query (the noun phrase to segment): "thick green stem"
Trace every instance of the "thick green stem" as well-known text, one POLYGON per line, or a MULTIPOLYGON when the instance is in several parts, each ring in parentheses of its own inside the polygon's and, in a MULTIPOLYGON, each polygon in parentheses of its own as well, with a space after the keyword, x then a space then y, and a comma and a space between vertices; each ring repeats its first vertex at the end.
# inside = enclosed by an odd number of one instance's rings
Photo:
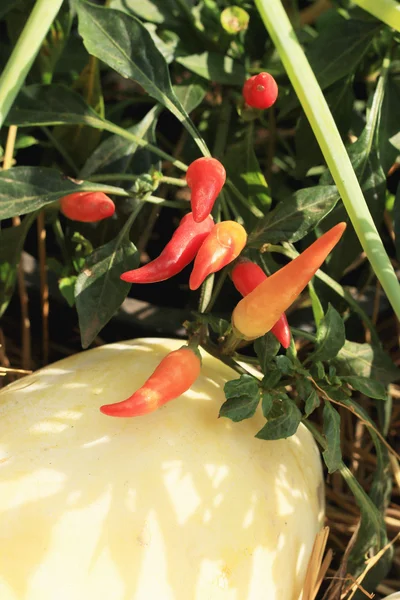
POLYGON ((385 23, 397 31, 400 31, 400 4, 395 0, 353 0, 357 5, 385 23))
POLYGON ((31 13, 9 59, 0 78, 0 128, 1 128, 17 94, 21 88, 30 69, 39 51, 43 41, 64 0, 37 0, 31 13))
POLYGON ((396 314, 400 319, 400 285, 368 208, 349 158, 327 103, 284 9, 280 0, 254 0, 267 29, 276 47, 301 104, 313 130, 338 189, 353 226, 371 264, 396 314))

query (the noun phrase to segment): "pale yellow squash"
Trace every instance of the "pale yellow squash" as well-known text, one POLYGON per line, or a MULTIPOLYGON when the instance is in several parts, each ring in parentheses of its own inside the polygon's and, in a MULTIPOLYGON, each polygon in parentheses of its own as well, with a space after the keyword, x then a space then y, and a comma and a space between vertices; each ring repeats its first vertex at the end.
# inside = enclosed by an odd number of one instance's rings
POLYGON ((0 600, 298 600, 313 542, 323 520, 323 485, 319 453, 309 432, 301 426, 296 435, 286 440, 267 442, 253 438, 265 422, 261 414, 238 424, 217 416, 224 397, 222 384, 238 375, 209 355, 204 357, 202 374, 191 390, 153 414, 131 419, 109 418, 99 412, 100 404, 123 400, 142 384, 166 353, 183 345, 174 340, 142 339, 102 347, 67 358, 7 387, 0 395, 0 600))

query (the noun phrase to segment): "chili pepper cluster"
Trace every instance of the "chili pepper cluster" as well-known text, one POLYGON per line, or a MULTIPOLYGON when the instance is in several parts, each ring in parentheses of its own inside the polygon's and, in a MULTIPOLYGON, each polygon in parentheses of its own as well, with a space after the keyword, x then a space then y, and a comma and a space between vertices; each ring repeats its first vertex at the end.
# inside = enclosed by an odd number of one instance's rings
MULTIPOLYGON (((226 181, 226 172, 220 161, 210 157, 202 157, 191 163, 186 174, 186 182, 191 191, 191 211, 183 217, 172 237, 158 257, 140 268, 123 273, 120 278, 127 282, 141 284, 161 282, 177 274, 194 261, 189 283, 190 290, 197 290, 209 275, 217 272, 237 259, 230 273, 233 284, 243 297, 234 310, 232 316, 232 328, 237 337, 246 340, 253 340, 271 331, 284 348, 289 348, 291 336, 285 312, 306 286, 343 234, 346 224, 340 223, 324 234, 295 259, 268 278, 259 265, 239 256, 247 243, 247 234, 243 226, 233 220, 215 223, 211 214, 214 204, 226 181)), ((201 358, 196 346, 189 345, 167 355, 140 389, 124 401, 101 407, 101 412, 110 416, 130 417, 143 415, 152 412, 189 389, 200 374, 201 358)), ((113 215, 115 208, 113 202, 103 193, 95 192, 70 194, 60 200, 60 208, 64 215, 73 220, 94 222, 113 215)), ((277 99, 278 87, 273 77, 267 73, 261 73, 246 80, 243 89, 243 99, 248 106, 258 109, 268 109, 277 99)))

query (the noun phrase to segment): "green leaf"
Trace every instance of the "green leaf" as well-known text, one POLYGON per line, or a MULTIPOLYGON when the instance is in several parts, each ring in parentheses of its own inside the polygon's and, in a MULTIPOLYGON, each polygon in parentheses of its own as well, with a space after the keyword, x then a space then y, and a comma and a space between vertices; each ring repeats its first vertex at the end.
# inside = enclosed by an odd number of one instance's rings
MULTIPOLYGON (((381 24, 375 20, 363 20, 355 18, 347 18, 337 12, 331 12, 332 18, 326 21, 325 26, 320 31, 318 36, 307 48, 306 55, 322 89, 325 89, 348 75, 353 74, 369 49, 374 37, 381 30, 381 24)), ((292 94, 282 102, 282 109, 283 115, 297 106, 299 100, 292 94)))
POLYGON ((339 313, 329 304, 327 312, 320 322, 317 332, 316 341, 316 350, 309 358, 315 362, 320 361, 327 361, 335 358, 344 345, 345 343, 345 329, 343 321, 339 313))
POLYGON ((214 52, 202 52, 204 53, 177 57, 175 60, 186 68, 207 80, 227 85, 243 85, 246 73, 244 65, 227 56, 214 52))
POLYGON ((361 344, 354 342, 346 341, 344 345, 332 363, 337 367, 339 376, 345 375, 360 376, 380 381, 384 385, 397 381, 400 377, 400 370, 392 362, 390 358, 381 348, 367 344, 361 344))
POLYGON ((254 135, 252 126, 249 126, 242 140, 239 142, 229 146, 224 158, 224 165, 229 177, 246 199, 250 207, 246 210, 245 206, 237 202, 236 196, 231 194, 232 201, 237 207, 246 222, 252 223, 254 218, 250 209, 251 206, 260 210, 263 214, 269 210, 271 203, 271 198, 267 183, 261 169, 257 158, 254 151, 254 135))
POLYGON ((188 113, 192 112, 196 108, 200 105, 204 98, 206 94, 206 88, 202 82, 193 78, 194 80, 186 84, 178 85, 173 86, 174 91, 176 96, 181 104, 188 113))
POLYGON ((280 372, 284 375, 288 375, 292 373, 294 369, 294 366, 292 362, 287 356, 283 355, 278 355, 275 359, 276 364, 280 372))
POLYGON ((308 379, 303 378, 296 381, 296 389, 298 394, 301 399, 305 404, 305 414, 307 418, 314 410, 320 406, 320 399, 317 392, 315 388, 312 384, 308 379))
POLYGON ((323 432, 326 442, 326 448, 323 452, 323 457, 329 473, 332 473, 341 467, 342 460, 342 456, 340 444, 340 414, 334 409, 329 401, 324 401, 323 418, 323 432))
POLYGON ((267 418, 269 414, 273 407, 274 396, 271 394, 265 391, 263 391, 262 396, 262 409, 264 417, 267 418))
POLYGON ((0 8, 0 18, 2 18, 10 11, 18 7, 23 3, 23 0, 2 0, 0 8))
POLYGON ((127 192, 121 188, 84 181, 78 182, 53 169, 38 167, 16 167, 0 172, 0 220, 32 212, 58 200, 64 196, 75 192, 88 191, 102 191, 107 194, 114 194, 128 196, 127 192))
MULTIPOLYGON (((93 153, 88 159, 80 172, 79 177, 85 179, 96 173, 121 173, 125 172, 132 158, 139 147, 136 142, 122 138, 118 135, 111 135, 99 145, 93 153)), ((161 111, 161 106, 155 106, 149 111, 141 121, 127 130, 132 133, 140 139, 145 138, 156 121, 161 111)))
POLYGON ((278 352, 280 348, 280 344, 273 334, 269 331, 267 334, 261 337, 256 339, 254 343, 254 348, 256 353, 259 360, 260 367, 262 371, 265 376, 269 371, 269 364, 278 352))
POLYGON ((75 293, 74 293, 77 277, 76 275, 73 275, 60 278, 58 282, 60 292, 67 302, 70 307, 73 307, 75 304, 75 293))
POLYGON ((238 422, 253 416, 256 410, 260 400, 260 390, 258 381, 252 375, 242 374, 239 379, 227 382, 224 387, 224 392, 227 399, 221 407, 219 417, 225 417, 230 418, 233 422, 238 422))
POLYGON ((385 174, 395 162, 400 153, 400 75, 395 72, 389 74, 386 84, 380 118, 378 138, 379 140, 379 154, 382 167, 385 174))
POLYGON ((349 384, 356 390, 360 392, 366 396, 370 398, 382 400, 387 400, 387 394, 385 386, 380 382, 369 378, 357 376, 342 376, 341 379, 349 384))
POLYGON ((272 363, 270 362, 266 373, 262 380, 261 385, 264 390, 274 390, 276 387, 282 376, 282 372, 272 363))
POLYGON ((274 405, 274 414, 268 418, 266 425, 257 433, 255 437, 266 440, 276 440, 289 437, 295 434, 300 423, 302 415, 295 403, 285 395, 282 395, 278 405, 274 405))
MULTIPOLYGON (((56 128, 53 131, 55 137, 70 156, 73 156, 75 164, 81 166, 99 144, 102 134, 102 130, 88 126, 77 125, 73 126, 64 125, 56 128)), ((100 118, 104 120, 104 101, 102 91, 100 75, 100 65, 98 60, 94 57, 90 57, 88 62, 78 78, 73 85, 73 89, 83 97, 87 105, 91 107, 100 118)))
POLYGON ((172 87, 167 63, 155 44, 150 34, 139 20, 120 11, 97 6, 83 0, 77 0, 76 4, 79 21, 79 32, 89 53, 98 58, 123 76, 135 80, 154 98, 169 110, 182 122, 202 150, 205 144, 176 96, 172 87))
POLYGON ((396 254, 398 259, 400 260, 400 182, 397 187, 394 205, 393 210, 393 221, 395 236, 395 240, 396 254))
POLYGON ((139 255, 134 245, 124 233, 124 228, 115 239, 98 248, 86 259, 85 268, 77 279, 75 289, 75 297, 83 348, 87 348, 101 330, 117 311, 128 294, 130 287, 128 283, 121 281, 120 276, 124 271, 136 268, 139 262, 139 255))
POLYGON ((20 260, 21 254, 27 234, 37 214, 33 214, 24 219, 20 225, 15 227, 10 227, 6 229, 0 229, 0 317, 3 315, 12 297, 17 277, 18 264, 20 260))
POLYGON ((335 186, 317 186, 296 191, 287 201, 282 201, 264 218, 259 221, 249 238, 249 246, 258 247, 265 243, 273 244, 284 241, 296 242, 301 239, 315 227, 334 207, 339 199, 339 195, 335 186))
POLYGON ((7 124, 12 124, 20 126, 43 125, 80 124, 102 129, 104 125, 104 121, 84 100, 81 96, 67 87, 59 84, 49 85, 39 85, 35 84, 22 89, 7 117, 7 124))
POLYGON ((180 15, 180 10, 178 4, 173 0, 112 0, 109 7, 125 12, 129 15, 135 15, 143 20, 158 24, 167 23, 176 20, 180 15))
MULTIPOLYGON (((297 124, 295 139, 297 160, 296 165, 296 174, 298 178, 303 177, 311 167, 317 165, 325 163, 322 153, 308 120, 303 112, 297 124)), ((336 83, 326 91, 325 97, 339 131, 343 137, 347 133, 350 126, 353 113, 354 94, 352 87, 352 79, 348 78, 336 83)))

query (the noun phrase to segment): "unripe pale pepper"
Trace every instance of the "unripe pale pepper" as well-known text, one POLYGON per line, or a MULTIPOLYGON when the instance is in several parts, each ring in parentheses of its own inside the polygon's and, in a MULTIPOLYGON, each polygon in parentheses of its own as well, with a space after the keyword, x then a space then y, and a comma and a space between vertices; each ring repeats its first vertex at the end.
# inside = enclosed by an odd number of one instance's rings
POLYGON ((178 397, 189 389, 199 376, 201 369, 201 359, 198 352, 186 346, 168 354, 160 363, 152 374, 146 381, 143 386, 127 399, 117 403, 101 406, 100 410, 104 415, 119 417, 128 417, 141 416, 153 412, 166 403, 178 397))
POLYGON ((257 338, 269 332, 280 316, 293 302, 303 290, 340 239, 346 227, 346 223, 339 223, 324 234, 300 255, 269 277, 238 303, 232 314, 232 324, 234 329, 239 336, 249 340, 257 338))
POLYGON ((191 204, 194 221, 201 222, 210 214, 216 199, 225 183, 226 179, 225 167, 216 159, 207 157, 202 157, 191 163, 187 171, 186 176, 187 184, 191 190, 191 204))
POLYGON ((196 223, 191 212, 184 216, 172 237, 159 256, 149 263, 137 269, 125 272, 121 275, 121 279, 128 282, 141 284, 152 283, 163 281, 177 274, 193 260, 202 244, 214 226, 213 218, 209 216, 200 223, 196 223))
POLYGON ((242 93, 245 101, 248 106, 262 110, 270 108, 276 101, 278 94, 278 86, 273 76, 266 72, 262 72, 249 78, 244 84, 242 93))
MULTIPOLYGON (((244 296, 246 296, 267 279, 267 276, 259 265, 247 259, 243 258, 238 260, 231 273, 231 278, 237 290, 244 296)), ((271 329, 271 331, 276 338, 284 348, 289 348, 291 336, 289 325, 285 313, 283 313, 271 329)))
POLYGON ((102 192, 77 192, 61 198, 60 203, 60 211, 68 218, 75 221, 86 222, 96 222, 112 216, 115 211, 115 207, 114 203, 107 195, 102 192))
POLYGON ((247 234, 243 226, 233 221, 225 221, 216 224, 204 241, 197 254, 189 282, 189 286, 191 290, 195 290, 199 288, 207 276, 218 271, 237 258, 245 246, 247 239, 247 234))

